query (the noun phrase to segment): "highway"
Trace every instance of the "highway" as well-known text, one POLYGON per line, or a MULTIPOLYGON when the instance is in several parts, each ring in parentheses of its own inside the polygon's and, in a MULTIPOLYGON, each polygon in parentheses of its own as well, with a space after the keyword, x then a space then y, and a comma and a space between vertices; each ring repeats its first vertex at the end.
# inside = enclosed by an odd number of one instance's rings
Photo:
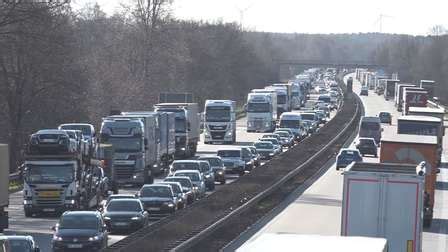
MULTIPOLYGON (((58 216, 41 216, 29 218, 26 218, 23 211, 23 200, 22 191, 10 194, 10 204, 8 209, 10 218, 9 227, 4 234, 32 235, 43 252, 51 251, 51 246, 52 232, 51 227, 55 225, 58 220, 58 216)), ((235 145, 204 144, 202 133, 201 140, 198 146, 198 151, 197 155, 205 155, 216 154, 217 150, 225 148, 233 148, 237 146, 250 145, 261 137, 264 133, 246 133, 246 118, 237 119, 237 141, 235 145)), ((109 240, 108 244, 110 245, 124 238, 126 235, 118 235, 114 234, 109 236, 109 240)), ((137 188, 128 187, 128 188, 120 189, 120 193, 132 194, 136 193, 137 188)), ((227 174, 227 183, 231 183, 237 179, 239 175, 227 174)), ((164 176, 155 179, 155 183, 162 180, 164 176)), ((318 99, 316 95, 312 95, 310 100, 318 99)), ((216 190, 220 189, 221 185, 216 184, 216 190)), ((332 117, 336 114, 332 111, 331 116, 332 117)), ((213 192, 208 192, 209 194, 213 192)))
MULTIPOLYGON (((336 171, 335 166, 335 160, 331 160, 326 167, 328 169, 318 175, 314 183, 309 183, 303 188, 299 188, 275 210, 243 234, 225 249, 225 251, 232 251, 244 244, 250 242, 263 233, 283 233, 306 234, 333 235, 340 235, 342 191, 342 187, 343 178, 340 171, 336 171)), ((428 252, 441 252, 448 251, 448 147, 448 131, 444 140, 444 155, 442 159, 444 166, 437 178, 434 218, 431 228, 424 230, 423 239, 423 251, 428 252)), ((369 90, 369 96, 360 96, 365 108, 365 115, 376 116, 379 111, 388 111, 392 113, 393 117, 392 128, 396 123, 396 119, 399 115, 394 106, 393 100, 385 101, 384 96, 379 96, 372 91, 374 90, 369 90)), ((354 79, 354 91, 359 95, 360 87, 360 83, 354 79)), ((378 158, 374 158, 364 157, 364 161, 371 162, 378 162, 378 158)))

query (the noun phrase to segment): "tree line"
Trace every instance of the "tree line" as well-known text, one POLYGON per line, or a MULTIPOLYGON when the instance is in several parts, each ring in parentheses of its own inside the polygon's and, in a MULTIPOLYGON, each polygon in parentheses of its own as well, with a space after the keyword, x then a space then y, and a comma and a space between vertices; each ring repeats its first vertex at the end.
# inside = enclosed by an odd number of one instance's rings
MULTIPOLYGON (((393 45, 398 36, 381 34, 340 34, 320 35, 267 33, 241 30, 240 26, 234 23, 185 21, 176 19, 170 12, 171 0, 134 0, 133 4, 110 16, 106 15, 98 5, 89 5, 79 11, 72 10, 69 5, 57 3, 39 4, 3 1, 0 5, 0 117, 0 142, 10 143, 12 168, 21 162, 20 152, 32 132, 44 128, 55 128, 58 124, 68 122, 90 122, 98 128, 102 118, 112 110, 150 110, 157 101, 159 92, 191 92, 201 105, 205 99, 234 99, 242 106, 249 89, 262 87, 279 79, 278 59, 345 60, 391 60, 392 56, 385 56, 394 51, 393 45)), ((422 45, 432 38, 420 38, 422 45)))

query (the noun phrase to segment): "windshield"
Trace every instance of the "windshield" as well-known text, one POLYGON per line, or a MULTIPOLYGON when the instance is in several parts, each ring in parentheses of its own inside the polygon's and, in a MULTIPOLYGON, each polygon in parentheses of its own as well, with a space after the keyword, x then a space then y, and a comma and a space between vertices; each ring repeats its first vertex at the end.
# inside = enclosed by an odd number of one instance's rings
POLYGON ((372 130, 380 130, 380 124, 375 122, 362 122, 361 124, 361 128, 363 129, 372 130))
POLYGON ((174 184, 167 184, 171 186, 172 190, 175 194, 178 194, 182 192, 181 188, 176 184, 172 183, 174 184))
POLYGON ((179 170, 199 170, 199 164, 197 163, 173 163, 173 167, 172 168, 174 171, 179 170))
POLYGON ((205 114, 206 118, 205 118, 207 122, 226 122, 230 121, 230 107, 226 106, 209 106, 211 107, 206 107, 206 111, 205 114))
POLYGON ((218 158, 201 158, 201 160, 203 160, 208 161, 211 166, 222 166, 222 161, 218 158))
POLYGON ((289 133, 285 132, 277 132, 275 133, 281 136, 279 137, 289 137, 289 133))
POLYGON ((190 181, 188 179, 178 178, 167 178, 163 181, 172 182, 179 182, 182 186, 183 187, 190 187, 192 186, 190 181))
POLYGON ((308 120, 313 121, 315 119, 315 115, 313 114, 301 114, 303 120, 308 120))
POLYGON ((107 206, 107 211, 110 212, 138 212, 142 211, 140 204, 136 201, 134 200, 130 201, 116 200, 112 200, 107 206))
POLYGON ((300 120, 281 120, 280 123, 280 127, 289 128, 299 128, 300 126, 300 120))
POLYGON ((186 126, 186 122, 185 117, 176 117, 175 120, 175 132, 178 133, 185 133, 187 128, 186 126))
POLYGON ((357 157, 359 156, 358 152, 352 151, 346 150, 348 151, 342 151, 341 154, 341 158, 346 159, 354 159, 352 158, 357 157))
POLYGON ((96 216, 92 215, 76 214, 78 215, 67 215, 62 217, 58 227, 60 229, 90 229, 97 230, 98 228, 98 220, 96 216))
POLYGON ((317 99, 320 101, 327 102, 325 103, 330 103, 331 102, 331 98, 327 96, 321 96, 317 99))
POLYGON ((258 113, 267 112, 271 112, 270 109, 271 107, 269 103, 248 103, 247 108, 247 112, 260 112, 258 113))
POLYGON ((121 153, 126 152, 141 152, 142 150, 142 138, 136 137, 109 137, 104 140, 105 142, 103 143, 108 143, 113 145, 115 152, 121 153))
POLYGON ((283 94, 279 95, 277 97, 277 104, 286 104, 286 100, 287 96, 283 94))
POLYGON ((196 173, 175 173, 176 176, 187 177, 189 177, 191 181, 199 181, 200 179, 198 174, 196 173))
POLYGON ((22 239, 12 239, 8 238, 9 244, 10 244, 11 252, 31 252, 31 245, 29 241, 22 239))
POLYGON ((359 139, 359 143, 362 145, 374 145, 374 140, 372 139, 359 139))
POLYGON ((277 139, 269 138, 263 138, 259 140, 264 141, 268 141, 275 145, 278 145, 279 143, 277 139))
POLYGON ((255 143, 254 146, 258 149, 273 149, 273 147, 272 143, 268 142, 257 142, 259 143, 255 143))
POLYGON ((224 157, 240 157, 241 153, 239 150, 219 150, 217 153, 218 156, 226 158, 224 157))
POLYGON ((153 186, 149 187, 143 187, 140 193, 140 197, 171 197, 172 195, 171 189, 165 186, 153 186))
POLYGON ((89 137, 92 135, 91 128, 90 126, 86 125, 64 125, 60 127, 60 128, 64 130, 81 130, 83 135, 89 137))
POLYGON ((41 165, 27 164, 27 171, 25 178, 28 183, 69 183, 73 181, 74 177, 74 169, 73 164, 57 165, 41 165))

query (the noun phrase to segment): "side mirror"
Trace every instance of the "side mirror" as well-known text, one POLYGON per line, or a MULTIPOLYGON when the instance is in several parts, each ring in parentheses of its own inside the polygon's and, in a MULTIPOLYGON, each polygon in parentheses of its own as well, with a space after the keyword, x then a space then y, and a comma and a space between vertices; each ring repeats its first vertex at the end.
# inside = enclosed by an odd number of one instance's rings
POLYGON ((436 174, 440 174, 441 171, 439 167, 438 169, 437 167, 436 174))
POLYGON ((34 251, 36 252, 40 252, 40 248, 38 247, 36 247, 34 251))
POLYGON ((56 226, 52 226, 50 229, 53 231, 56 231, 56 226))
POLYGON ((137 192, 136 194, 135 192, 134 197, 138 198, 139 196, 137 192))

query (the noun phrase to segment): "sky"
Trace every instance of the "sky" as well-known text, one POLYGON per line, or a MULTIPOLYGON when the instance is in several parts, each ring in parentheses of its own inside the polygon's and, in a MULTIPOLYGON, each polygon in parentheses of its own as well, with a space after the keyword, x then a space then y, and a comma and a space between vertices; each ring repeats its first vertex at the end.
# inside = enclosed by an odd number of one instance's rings
MULTIPOLYGON (((180 19, 233 22, 242 23, 244 28, 250 30, 273 32, 302 33, 356 33, 379 32, 417 35, 426 35, 434 25, 442 25, 448 28, 447 0, 377 0, 373 1, 357 0, 220 0, 174 0, 172 11, 173 16, 180 19), (381 14, 383 17, 380 22, 381 14)), ((88 3, 97 2, 106 13, 111 15, 120 8, 120 3, 132 4, 133 0, 72 0, 73 8, 78 9, 88 3)))

